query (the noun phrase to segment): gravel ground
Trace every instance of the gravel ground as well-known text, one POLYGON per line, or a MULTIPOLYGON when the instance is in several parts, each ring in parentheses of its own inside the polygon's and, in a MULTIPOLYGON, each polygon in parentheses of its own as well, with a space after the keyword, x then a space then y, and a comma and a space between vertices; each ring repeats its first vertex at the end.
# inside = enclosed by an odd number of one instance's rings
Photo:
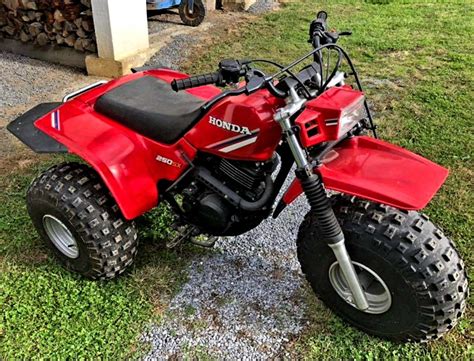
POLYGON ((188 34, 184 34, 175 36, 170 43, 161 49, 148 61, 146 65, 149 66, 164 67, 172 69, 179 69, 181 62, 185 59, 189 58, 191 51, 191 47, 199 40, 199 35, 188 34))
POLYGON ((203 352, 216 359, 265 359, 279 357, 290 357, 285 348, 286 344, 301 332, 306 324, 305 315, 306 307, 302 297, 305 283, 296 256, 295 241, 299 225, 308 209, 304 197, 300 197, 296 202, 283 212, 277 220, 267 219, 258 227, 240 236, 223 238, 215 246, 216 252, 210 255, 203 256, 193 261, 189 269, 189 281, 171 302, 169 312, 159 325, 154 325, 143 335, 142 340, 151 344, 151 350, 145 359, 159 359, 171 357, 181 357, 203 352))
POLYGON ((0 108, 3 109, 30 102, 34 99, 38 97, 50 96, 59 92, 64 92, 76 82, 87 81, 92 82, 91 78, 87 78, 83 72, 73 68, 53 64, 6 52, 0 52, 0 108))
MULTIPOLYGON (((218 359, 262 359, 288 356, 284 346, 301 332, 306 323, 304 314, 306 309, 302 296, 302 288, 305 284, 296 256, 295 241, 298 228, 308 208, 303 197, 283 212, 277 220, 268 219, 255 229, 241 236, 219 239, 211 254, 199 257, 193 261, 188 270, 189 280, 171 302, 167 314, 159 324, 151 325, 142 337, 142 341, 150 344, 151 348, 145 359, 159 359, 173 357, 181 358, 187 355, 193 356, 202 352, 218 359)), ((205 33, 175 35, 172 42, 163 48, 150 59, 148 65, 162 66, 178 69, 182 60, 192 56, 192 47, 205 33)), ((274 9, 274 2, 270 0, 259 0, 248 9, 249 13, 258 14, 274 9)), ((181 26, 169 22, 151 25, 154 30, 181 26)))
MULTIPOLYGON (((182 24, 178 14, 164 14, 153 16, 149 22, 149 34, 158 34, 164 31, 168 33, 175 31, 178 35, 171 35, 172 41, 162 48, 147 62, 146 66, 167 67, 173 69, 178 69, 183 60, 192 59, 192 48, 215 31, 219 32, 223 31, 227 28, 229 23, 232 24, 236 22, 237 18, 242 18, 243 14, 236 12, 215 11, 208 14, 204 23, 185 34, 178 34, 183 31, 190 28, 182 24)), ((274 0, 258 0, 246 11, 253 15, 257 15, 274 10, 279 6, 274 0)), ((157 40, 161 40, 158 36, 157 40)))
POLYGON ((247 11, 252 14, 260 14, 271 11, 277 8, 278 7, 278 3, 276 1, 272 0, 258 0, 252 5, 251 5, 247 11))

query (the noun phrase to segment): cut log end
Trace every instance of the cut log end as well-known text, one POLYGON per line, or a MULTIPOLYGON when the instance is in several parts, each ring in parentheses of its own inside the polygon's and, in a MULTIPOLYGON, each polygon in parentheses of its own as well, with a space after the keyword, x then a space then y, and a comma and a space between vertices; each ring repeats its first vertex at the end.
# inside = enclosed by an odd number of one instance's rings
POLYGON ((0 0, 0 37, 13 38, 25 43, 32 42, 40 46, 53 45, 67 46, 82 52, 96 52, 94 25, 92 17, 91 0, 0 0))

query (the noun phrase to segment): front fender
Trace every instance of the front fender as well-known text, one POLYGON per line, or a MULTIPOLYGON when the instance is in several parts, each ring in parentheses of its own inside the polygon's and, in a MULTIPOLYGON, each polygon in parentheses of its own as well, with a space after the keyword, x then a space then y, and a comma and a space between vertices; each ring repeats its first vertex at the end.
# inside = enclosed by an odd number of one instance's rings
MULTIPOLYGON (((424 208, 436 193, 448 176, 447 169, 407 150, 380 140, 364 136, 350 138, 333 149, 326 157, 322 165, 314 170, 321 175, 326 189, 332 190, 370 200, 405 210, 418 210, 424 208)), ((302 192, 301 183, 296 177, 283 196, 274 213, 274 218, 289 204, 293 202, 302 192)))

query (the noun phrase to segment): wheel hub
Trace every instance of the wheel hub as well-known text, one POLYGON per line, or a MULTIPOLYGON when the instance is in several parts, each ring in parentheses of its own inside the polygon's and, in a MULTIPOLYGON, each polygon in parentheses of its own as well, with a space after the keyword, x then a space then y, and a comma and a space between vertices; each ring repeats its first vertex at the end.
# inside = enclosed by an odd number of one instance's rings
MULTIPOLYGON (((378 274, 366 266, 357 262, 352 262, 353 264, 369 305, 369 309, 362 311, 371 314, 381 314, 387 311, 391 307, 392 301, 391 294, 386 284, 378 274)), ((329 269, 329 279, 333 287, 340 297, 345 300, 345 302, 356 308, 353 298, 344 276, 338 262, 334 262, 329 269)))
POLYGON ((79 249, 76 241, 70 230, 57 218, 48 214, 43 216, 43 225, 46 232, 49 238, 55 246, 61 253, 70 258, 74 259, 79 256, 79 249))

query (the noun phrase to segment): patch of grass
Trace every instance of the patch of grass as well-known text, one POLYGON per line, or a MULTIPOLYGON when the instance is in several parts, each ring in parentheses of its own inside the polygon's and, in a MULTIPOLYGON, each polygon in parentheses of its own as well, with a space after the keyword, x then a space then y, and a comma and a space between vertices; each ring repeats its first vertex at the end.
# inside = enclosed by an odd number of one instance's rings
POLYGON ((0 197, 0 292, 0 358, 11 359, 28 359, 36 357, 57 359, 96 358, 111 359, 138 355, 147 346, 140 343, 138 337, 149 320, 159 321, 171 296, 176 292, 187 277, 183 270, 193 249, 186 248, 180 253, 166 250, 159 240, 167 237, 165 222, 167 218, 156 211, 148 217, 152 224, 151 231, 143 232, 136 264, 129 273, 114 281, 100 282, 86 280, 61 268, 39 240, 26 212, 25 192, 32 178, 50 165, 72 157, 41 157, 39 161, 31 163, 28 169, 13 169, 0 176, 0 186, 2 190, 0 197))
POLYGON ((462 319, 455 332, 448 333, 444 338, 427 344, 407 343, 395 343, 382 340, 371 336, 348 325, 333 313, 314 297, 312 290, 308 288, 305 293, 308 306, 308 317, 309 327, 292 345, 291 350, 297 358, 302 358, 324 360, 380 360, 391 359, 440 360, 444 359, 457 360, 463 360, 472 359, 473 351, 469 341, 469 322, 466 318, 462 319))
MULTIPOLYGON (((342 38, 339 43, 349 52, 364 83, 368 85, 366 93, 375 115, 381 137, 418 153, 450 169, 450 177, 425 212, 454 240, 468 267, 469 275, 472 280, 474 215, 473 162, 474 133, 472 118, 474 99, 472 86, 474 79, 474 45, 469 34, 474 34, 473 3, 464 1, 441 2, 387 1, 312 1, 296 2, 240 28, 236 36, 217 40, 186 64, 186 71, 194 74, 213 70, 221 58, 267 58, 286 64, 308 51, 307 34, 309 24, 319 10, 325 9, 329 14, 330 28, 353 31, 353 36, 342 38)), ((310 327, 292 346, 297 356, 313 359, 376 359, 391 358, 440 359, 472 359, 472 300, 466 314, 456 329, 443 339, 426 345, 412 344, 397 344, 370 337, 350 327, 333 315, 308 292, 310 327)))

